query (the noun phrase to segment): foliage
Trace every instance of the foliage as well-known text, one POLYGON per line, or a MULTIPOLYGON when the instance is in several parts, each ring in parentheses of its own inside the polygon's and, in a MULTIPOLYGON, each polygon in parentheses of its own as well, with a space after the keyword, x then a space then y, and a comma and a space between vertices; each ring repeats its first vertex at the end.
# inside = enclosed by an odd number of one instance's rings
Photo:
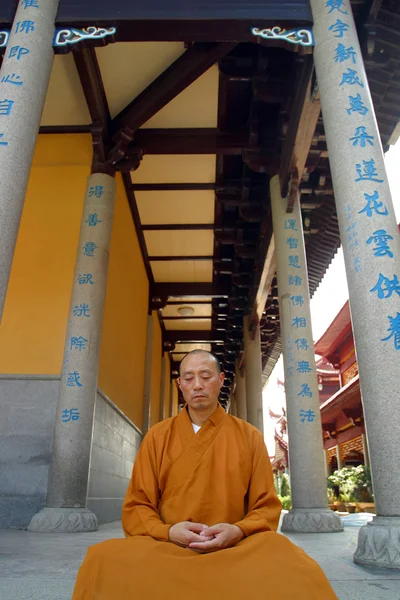
POLYGON ((285 510, 290 510, 292 507, 292 502, 291 497, 290 495, 284 496, 277 495, 282 504, 282 508, 285 510))
POLYGON ((289 510, 292 508, 291 493, 289 478, 288 474, 284 473, 280 473, 275 475, 275 485, 278 497, 282 504, 282 508, 285 510, 289 510))
POLYGON ((339 470, 335 471, 332 475, 328 477, 328 498, 333 496, 339 492, 339 499, 345 502, 368 502, 373 500, 372 486, 370 470, 366 465, 360 465, 356 467, 345 467, 339 470))
POLYGON ((338 500, 336 493, 335 495, 335 490, 329 486, 329 480, 328 482, 328 487, 327 492, 328 500, 329 504, 332 504, 338 500))
POLYGON ((279 492, 280 496, 285 497, 290 497, 291 493, 289 478, 287 474, 283 473, 281 477, 280 488, 279 492))

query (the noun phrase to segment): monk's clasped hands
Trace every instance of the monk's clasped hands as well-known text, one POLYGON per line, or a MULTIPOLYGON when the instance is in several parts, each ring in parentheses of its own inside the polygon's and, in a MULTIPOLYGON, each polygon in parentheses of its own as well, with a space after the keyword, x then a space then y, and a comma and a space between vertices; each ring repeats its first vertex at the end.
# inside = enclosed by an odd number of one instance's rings
POLYGON ((169 531, 169 540, 181 546, 203 553, 212 552, 233 546, 244 538, 244 534, 238 526, 225 523, 217 524, 211 527, 199 523, 185 522, 181 522, 172 526, 169 531))

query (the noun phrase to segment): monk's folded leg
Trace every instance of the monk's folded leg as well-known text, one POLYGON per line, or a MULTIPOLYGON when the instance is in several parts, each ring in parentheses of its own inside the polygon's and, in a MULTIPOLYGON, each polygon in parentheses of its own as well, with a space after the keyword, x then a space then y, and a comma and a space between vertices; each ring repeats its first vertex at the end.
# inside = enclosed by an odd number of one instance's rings
POLYGON ((208 554, 202 554, 165 542, 158 542, 148 537, 136 537, 105 542, 90 548, 78 575, 73 600, 147 600, 205 600, 219 600, 226 598, 233 600, 267 600, 338 600, 320 567, 300 549, 283 536, 272 532, 251 535, 232 548, 208 554))
POLYGON ((338 600, 329 582, 319 565, 300 548, 288 540, 285 536, 272 532, 264 532, 246 538, 235 547, 220 553, 219 562, 219 568, 224 572, 229 571, 229 585, 235 600, 242 598, 250 599, 267 598, 283 600, 338 600))

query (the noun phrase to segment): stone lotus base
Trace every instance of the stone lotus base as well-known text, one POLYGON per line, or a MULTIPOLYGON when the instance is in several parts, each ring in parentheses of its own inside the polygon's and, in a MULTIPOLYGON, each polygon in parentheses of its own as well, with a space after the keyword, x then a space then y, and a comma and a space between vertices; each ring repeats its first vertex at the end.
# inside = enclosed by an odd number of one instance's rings
POLYGON ((80 508, 76 509, 72 508, 45 508, 33 516, 28 526, 28 531, 48 533, 78 533, 96 531, 98 530, 97 516, 88 509, 80 508))
POLYGON ((359 532, 357 549, 353 557, 355 563, 371 567, 375 567, 395 569, 400 569, 400 517, 379 517, 375 517, 371 522, 361 528, 359 532))
POLYGON ((283 532, 319 533, 341 532, 343 529, 339 515, 327 508, 314 508, 316 509, 295 508, 283 516, 281 530, 283 532))

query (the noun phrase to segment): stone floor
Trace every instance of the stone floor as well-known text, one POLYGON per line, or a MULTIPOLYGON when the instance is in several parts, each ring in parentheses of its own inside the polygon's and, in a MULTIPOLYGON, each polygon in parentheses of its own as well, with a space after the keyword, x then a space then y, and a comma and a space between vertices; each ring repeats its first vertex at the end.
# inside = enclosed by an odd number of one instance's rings
MULTIPOLYGON (((122 537, 121 527, 119 522, 101 526, 98 532, 86 534, 37 534, 24 531, 0 530, 0 600, 70 600, 76 574, 88 546, 112 537, 122 537)), ((350 515, 343 518, 345 527, 344 533, 326 534, 290 534, 290 539, 302 548, 320 564, 332 584, 340 600, 400 600, 400 571, 392 571, 359 567, 352 562, 352 554, 355 548, 359 527, 372 517, 368 515, 350 515)))

